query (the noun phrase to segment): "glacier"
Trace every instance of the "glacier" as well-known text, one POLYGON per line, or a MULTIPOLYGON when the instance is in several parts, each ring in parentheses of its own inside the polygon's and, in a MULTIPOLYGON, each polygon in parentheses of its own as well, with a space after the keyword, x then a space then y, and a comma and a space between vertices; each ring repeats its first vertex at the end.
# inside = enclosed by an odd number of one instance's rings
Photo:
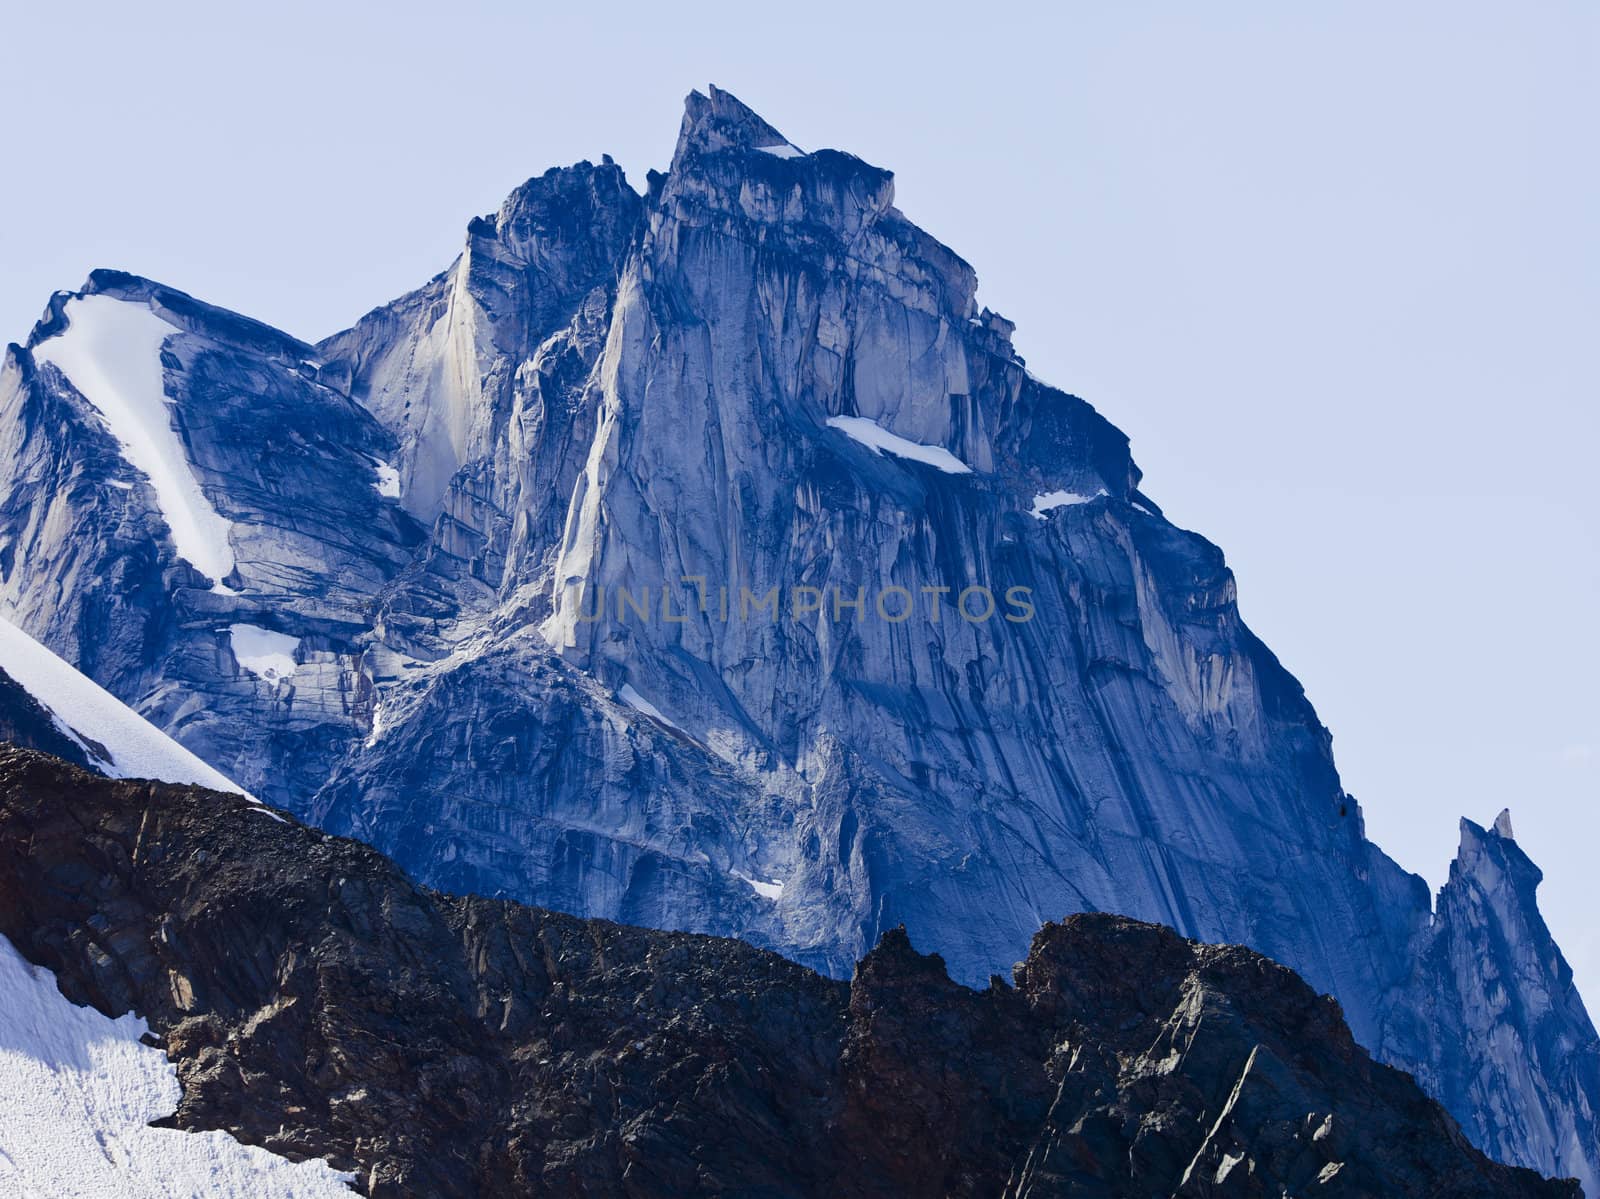
POLYGON ((425 883, 650 926, 735 935, 838 974, 898 925, 973 984, 1009 969, 1042 922, 1085 910, 1120 913, 1265 952, 1339 1000, 1357 1040, 1418 1078, 1495 1157, 1600 1187, 1600 1044, 1566 965, 1536 910, 1537 873, 1504 823, 1463 825, 1461 852, 1437 897, 1371 843, 1304 690, 1238 617, 1235 581, 1219 549, 1161 515, 1119 430, 1083 400, 1034 379, 1011 345, 1012 322, 978 304, 974 269, 896 208, 893 173, 836 149, 800 152, 730 93, 691 94, 671 165, 638 194, 611 159, 546 171, 468 227, 462 255, 439 276, 314 346, 146 279, 99 270, 80 293, 57 295, 26 344, 7 347, 0 386, 0 611, 206 761, 268 802, 379 847, 425 883), (165 417, 199 491, 225 524, 233 565, 225 584, 183 553, 157 478, 125 458, 82 379, 51 356, 87 299, 141 308, 171 328, 159 347, 165 417), (292 670, 251 671, 231 640, 241 625, 293 640, 292 670), (956 607, 962 594, 1025 592, 1029 619, 972 619, 956 607), (919 598, 908 620, 886 620, 873 601, 892 590, 919 598))

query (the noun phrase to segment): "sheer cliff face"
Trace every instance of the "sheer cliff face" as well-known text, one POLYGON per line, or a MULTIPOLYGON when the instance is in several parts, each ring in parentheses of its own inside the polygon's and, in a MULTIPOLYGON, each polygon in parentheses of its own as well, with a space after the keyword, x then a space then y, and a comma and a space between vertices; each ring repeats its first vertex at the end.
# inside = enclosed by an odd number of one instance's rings
MULTIPOLYGON (((735 934, 837 973, 900 923, 969 982, 1010 967, 1042 920, 1087 909, 1119 912, 1267 952, 1339 998, 1358 1039, 1422 1076, 1495 1154, 1594 1181, 1595 1037, 1525 885, 1447 890, 1436 921, 1426 889, 1368 842, 1302 689, 1238 620, 1233 580, 1215 546, 1168 523, 1140 486, 1125 437, 1083 402, 1032 379, 1009 345, 1010 323, 976 304, 973 270, 895 209, 891 173, 834 150, 801 151, 725 92, 692 96, 672 165, 639 199, 610 162, 546 173, 469 229, 466 251, 448 272, 313 349, 187 300, 163 353, 174 421, 204 494, 231 527, 237 567, 222 593, 174 551, 157 497, 106 490, 119 450, 55 367, 34 361, 58 314, 6 363, 3 434, 13 445, 0 564, 13 617, 258 794, 376 844, 429 883, 663 927, 735 934), (268 684, 223 656, 224 628, 241 620, 298 638, 294 676, 268 684), (238 399, 196 408, 190 379, 198 346, 233 374, 204 395, 281 397, 296 408, 253 426, 238 399), (319 430, 291 473, 259 448, 292 428, 319 430), (1484 954, 1506 963, 1497 985, 1470 970, 1484 954), (273 483, 241 497, 242 481, 271 468, 273 483), (308 527, 341 530, 311 548, 308 527)), ((164 314, 174 293, 125 279, 115 286, 164 314)))
POLYGON ((1572 973, 1538 911, 1534 892, 1543 875, 1515 843, 1509 813, 1504 811, 1488 829, 1463 819, 1460 851, 1437 898, 1435 935, 1427 942, 1433 979, 1427 989, 1445 997, 1430 1008, 1399 1009, 1396 1019, 1406 1019, 1419 1010, 1439 1013, 1426 1049, 1416 1056, 1430 1064, 1431 1078, 1420 1075, 1458 1113, 1476 1142, 1553 1146, 1562 1169, 1583 1179, 1587 1194, 1600 1194, 1600 1180, 1594 1170, 1600 1066, 1593 1025, 1572 981, 1572 973), (1549 1080, 1561 1077, 1573 1098, 1570 1104, 1525 1104, 1514 1096, 1549 1090, 1549 1080), (1471 1060, 1459 1069, 1438 1071, 1430 1063, 1451 1061, 1456 1053, 1449 1042, 1457 1037, 1472 1048, 1471 1060))
POLYGON ((494 216, 472 221, 463 253, 449 270, 417 291, 371 313, 350 330, 323 343, 318 353, 348 375, 351 389, 398 438, 401 502, 416 517, 429 522, 451 504, 449 493, 461 468, 487 461, 514 472, 526 452, 543 440, 541 428, 526 430, 549 417, 538 410, 542 378, 575 316, 589 299, 604 308, 622 256, 637 224, 641 201, 609 158, 602 166, 553 170, 517 189, 494 216))

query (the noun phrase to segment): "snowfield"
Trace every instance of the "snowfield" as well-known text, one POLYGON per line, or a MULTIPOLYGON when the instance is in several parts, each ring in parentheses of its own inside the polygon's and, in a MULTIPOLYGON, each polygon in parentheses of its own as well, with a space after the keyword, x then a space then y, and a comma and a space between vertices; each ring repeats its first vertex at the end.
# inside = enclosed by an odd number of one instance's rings
POLYGON ((162 1051, 140 1043, 148 1025, 131 1013, 112 1020, 91 1008, 74 1005, 61 995, 51 972, 26 963, 8 939, 0 936, 0 1195, 27 1199, 350 1199, 346 1176, 318 1159, 297 1164, 258 1147, 245 1146, 224 1132, 190 1132, 149 1126, 149 1121, 173 1114, 182 1095, 176 1072, 162 1051))
POLYGON ((1042 493, 1034 497, 1030 513, 1035 519, 1043 520, 1049 511, 1062 507, 1081 505, 1106 496, 1108 492, 1102 488, 1092 495, 1059 490, 1047 493, 1042 493))
POLYGON ((49 712, 58 729, 79 745, 102 772, 113 778, 150 778, 246 795, 243 789, 188 751, 14 625, 0 617, 0 667, 49 712))
POLYGON ((764 882, 738 870, 732 870, 732 875, 749 885, 756 893, 769 900, 778 900, 783 893, 785 886, 783 881, 776 879, 764 882))
POLYGON ((273 683, 287 680, 295 674, 298 664, 293 656, 299 645, 299 638, 246 623, 237 623, 229 626, 230 648, 239 666, 247 672, 273 683))
POLYGON ((618 697, 629 707, 669 728, 688 734, 679 725, 664 715, 661 710, 647 700, 629 684, 624 684, 618 692, 618 697))
POLYGON ((971 474, 973 469, 944 447, 926 445, 915 442, 888 431, 872 420, 860 417, 836 416, 828 418, 827 425, 843 432, 854 440, 880 454, 887 452, 895 456, 929 465, 949 474, 971 474))
POLYGON ((160 347, 177 329, 144 305, 98 294, 71 298, 65 306, 68 328, 33 347, 35 361, 53 364, 101 415, 120 446, 125 460, 149 479, 179 555, 218 584, 234 569, 235 562, 228 536, 230 526, 202 492, 178 433, 164 389, 160 347))

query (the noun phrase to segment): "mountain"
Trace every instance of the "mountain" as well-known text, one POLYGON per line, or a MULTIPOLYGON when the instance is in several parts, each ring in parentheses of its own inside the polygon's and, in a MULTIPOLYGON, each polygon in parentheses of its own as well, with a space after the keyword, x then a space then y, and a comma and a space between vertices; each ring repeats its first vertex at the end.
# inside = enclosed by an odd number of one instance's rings
POLYGON ((146 280, 98 271, 81 293, 58 295, 25 346, 9 347, 0 379, 0 611, 256 796, 378 848, 427 885, 659 928, 737 936, 838 976, 898 926, 969 985, 1010 969, 1042 923, 1080 912, 1114 912, 1268 954, 1338 1000, 1357 1042, 1420 1079, 1492 1156, 1600 1186, 1600 1045, 1534 899, 1538 875, 1503 823, 1468 831, 1438 900, 1370 842, 1304 690, 1239 619, 1234 580, 1218 548, 1167 521, 1144 488, 1125 436, 1085 402, 1034 379, 1010 345, 1011 323, 977 303, 974 270, 895 208, 893 174, 834 149, 801 150, 725 91, 691 95, 672 165, 638 196, 611 160, 546 172, 469 227, 462 255, 444 274, 314 347, 146 280))
POLYGON ((0 433, 7 465, 0 469, 0 591, 5 615, 245 788, 263 796, 323 782, 327 755, 368 726, 372 691, 358 665, 372 594, 410 561, 423 533, 387 492, 384 458, 394 441, 359 404, 316 381, 309 348, 267 327, 116 272, 96 272, 83 295, 55 295, 28 351, 12 346, 0 368, 0 433))
MULTIPOLYGON (((161 784, 108 781, 15 747, 0 756, 0 932, 54 972, 66 996, 109 1013, 140 1010, 183 1083, 176 1127, 218 1138, 221 1129, 290 1157, 324 1156, 347 1168, 369 1196, 757 1194, 872 1196, 1373 1195, 1566 1196, 1578 1187, 1489 1162, 1406 1074, 1375 1063, 1353 1041, 1335 1005, 1286 970, 1245 949, 1202 946, 1122 917, 1078 916, 1040 930, 1015 980, 967 991, 893 929, 844 984, 737 941, 624 927, 491 900, 421 890, 374 850, 285 821, 264 822, 238 797, 161 784), (94 894, 50 885, 75 873, 99 878, 94 894)), ((178 1158, 190 1136, 149 1129, 178 1158)), ((11 970, 9 946, 0 946, 0 980, 11 970)))

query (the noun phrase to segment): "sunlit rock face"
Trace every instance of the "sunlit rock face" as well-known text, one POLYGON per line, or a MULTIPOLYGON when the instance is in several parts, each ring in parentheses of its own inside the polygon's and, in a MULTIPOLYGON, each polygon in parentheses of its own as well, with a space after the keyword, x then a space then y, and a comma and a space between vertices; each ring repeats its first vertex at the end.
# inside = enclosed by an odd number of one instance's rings
POLYGON ((176 328, 159 351, 172 419, 202 493, 229 527, 234 573, 216 580, 182 558, 155 495, 67 375, 37 357, 73 314, 62 296, 0 381, 4 612, 255 794, 375 844, 427 883, 663 927, 736 935, 838 974, 898 924, 969 983, 1009 969, 1042 921, 1085 910, 1126 914, 1268 953, 1339 999, 1357 1039, 1420 1077, 1486 1148, 1506 1160, 1597 1181, 1595 1034, 1534 905, 1532 865, 1497 831, 1471 842, 1434 916, 1427 888, 1369 842, 1303 689, 1239 620, 1233 578, 1216 546, 1169 523, 1144 493, 1125 436, 1084 402, 1032 378, 1010 346, 1011 323, 977 304, 974 270, 896 209, 892 173, 836 150, 798 148, 726 92, 691 96, 672 165, 637 196, 611 161, 547 172, 469 228, 463 256, 436 279, 314 348, 141 280, 97 274, 88 291, 144 305, 176 328), (240 665, 237 623, 294 638, 292 675, 240 665))

